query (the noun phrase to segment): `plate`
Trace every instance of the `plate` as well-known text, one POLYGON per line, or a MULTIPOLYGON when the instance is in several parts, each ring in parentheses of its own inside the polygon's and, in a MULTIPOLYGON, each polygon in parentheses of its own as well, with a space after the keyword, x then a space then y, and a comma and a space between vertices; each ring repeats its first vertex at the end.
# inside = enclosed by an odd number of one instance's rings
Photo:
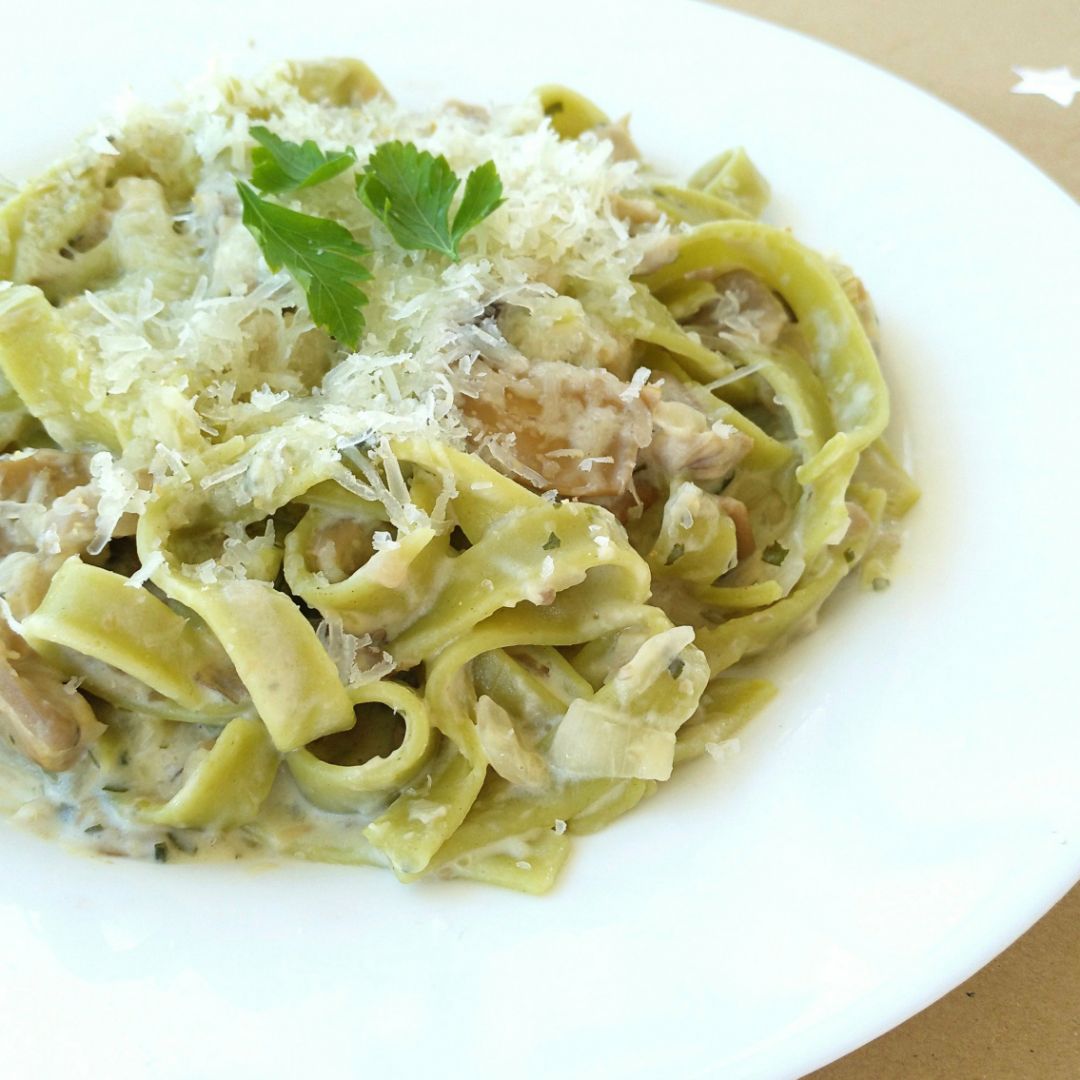
POLYGON ((778 192, 771 216, 856 266, 879 304, 899 431, 924 489, 894 585, 886 594, 840 596, 819 628, 776 666, 783 693, 747 734, 738 758, 697 763, 627 820, 579 844, 560 888, 543 901, 462 884, 404 888, 380 872, 298 864, 162 866, 78 858, 5 826, 0 832, 0 960, 5 1062, 17 1072, 69 1077, 96 1061, 112 1075, 265 1077, 302 1061, 310 1074, 585 1076, 790 1077, 829 1061, 907 1017, 972 973, 1037 919, 1080 874, 1080 747, 1068 633, 1080 600, 1072 556, 1080 525, 1070 472, 1080 380, 1070 324, 1080 286, 1080 211, 1060 190, 1001 142, 932 98, 848 56, 750 19, 692 2, 547 0, 541 7, 470 0, 450 4, 243 0, 162 7, 125 2, 51 5, 45 34, 32 4, 6 15, 0 54, 1 142, 6 172, 28 171, 50 161, 130 83, 141 96, 165 98, 216 55, 222 68, 251 71, 281 56, 360 55, 403 101, 517 99, 541 81, 567 81, 616 114, 631 110, 638 143, 657 161, 684 172, 726 145, 745 144, 778 192))

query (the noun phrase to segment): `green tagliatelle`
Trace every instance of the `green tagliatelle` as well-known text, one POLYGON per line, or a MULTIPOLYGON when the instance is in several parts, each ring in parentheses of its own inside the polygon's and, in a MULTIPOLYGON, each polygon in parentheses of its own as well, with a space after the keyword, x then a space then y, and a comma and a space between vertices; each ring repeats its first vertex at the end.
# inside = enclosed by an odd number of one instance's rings
POLYGON ((526 106, 490 111, 455 104, 424 118, 398 108, 359 61, 292 62, 248 83, 229 78, 164 111, 140 107, 0 206, 0 589, 7 656, 0 671, 0 740, 82 839, 108 850, 165 858, 263 848, 310 859, 388 867, 403 881, 455 876, 540 894, 551 887, 577 837, 629 811, 688 759, 735 749, 737 733, 777 692, 750 662, 802 632, 849 573, 877 591, 887 586, 902 519, 919 493, 882 439, 890 415, 871 306, 859 279, 761 218, 770 190, 742 148, 721 153, 682 186, 644 165, 625 128, 575 91, 547 85, 526 106), (401 176, 380 174, 387 204, 372 205, 365 163, 392 139, 401 176), (332 236, 351 261, 342 282, 315 236, 332 236), (239 192, 262 207, 258 228, 243 214, 239 192))

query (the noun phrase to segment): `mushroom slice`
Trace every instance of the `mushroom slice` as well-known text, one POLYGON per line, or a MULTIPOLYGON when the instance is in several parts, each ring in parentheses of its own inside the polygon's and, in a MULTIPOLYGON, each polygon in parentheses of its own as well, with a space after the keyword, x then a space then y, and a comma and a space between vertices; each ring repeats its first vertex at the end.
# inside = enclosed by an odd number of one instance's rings
POLYGON ((56 673, 31 659, 17 661, 18 671, 6 657, 0 656, 0 732, 27 757, 48 771, 61 771, 70 768, 81 755, 87 744, 103 730, 86 700, 76 691, 65 686, 56 673))
POLYGON ((563 496, 584 498, 619 495, 629 487, 640 449, 648 445, 652 435, 648 403, 656 393, 647 388, 635 395, 629 385, 601 368, 584 369, 557 360, 533 364, 527 377, 514 378, 490 369, 474 382, 476 396, 459 395, 458 403, 475 446, 505 472, 515 473, 540 490, 553 489, 563 496))
POLYGON ((42 448, 34 450, 0 455, 0 499, 18 502, 37 502, 48 503, 77 487, 85 484, 90 480, 89 455, 42 448))
POLYGON ((685 476, 697 482, 724 479, 751 449, 752 441, 745 434, 723 423, 710 423, 705 414, 694 406, 679 401, 661 401, 652 407, 653 438, 643 456, 665 477, 685 476))

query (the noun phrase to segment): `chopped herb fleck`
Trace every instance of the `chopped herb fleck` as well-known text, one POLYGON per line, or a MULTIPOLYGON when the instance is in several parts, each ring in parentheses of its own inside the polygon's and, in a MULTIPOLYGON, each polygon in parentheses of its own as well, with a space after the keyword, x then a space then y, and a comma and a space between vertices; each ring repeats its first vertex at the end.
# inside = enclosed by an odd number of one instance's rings
POLYGON ((875 577, 872 581, 872 587, 874 591, 880 592, 888 589, 891 583, 889 579, 885 577, 875 577))
POLYGON ((762 560, 767 563, 776 566, 782 565, 788 554, 788 549, 778 542, 773 542, 763 549, 762 554, 762 560))
POLYGON ((670 566, 685 554, 685 550, 684 545, 680 543, 676 543, 672 547, 668 556, 665 562, 665 566, 670 566))
POLYGON ((685 667, 685 662, 679 657, 674 657, 668 666, 668 672, 673 679, 678 679, 685 667))
POLYGON ((154 846, 154 859, 156 862, 163 863, 168 860, 168 850, 166 842, 157 842, 154 846))
POLYGON ((547 540, 543 545, 543 550, 553 550, 561 547, 561 540, 553 531, 549 536, 547 540))
POLYGON ((129 790, 128 786, 116 784, 107 784, 102 787, 102 791, 109 793, 127 793, 129 790))
POLYGON ((97 823, 84 829, 84 834, 91 835, 104 831, 104 825, 97 823))
POLYGON ((844 550, 843 555, 845 560, 849 565, 855 562, 856 556, 855 552, 850 548, 844 550))

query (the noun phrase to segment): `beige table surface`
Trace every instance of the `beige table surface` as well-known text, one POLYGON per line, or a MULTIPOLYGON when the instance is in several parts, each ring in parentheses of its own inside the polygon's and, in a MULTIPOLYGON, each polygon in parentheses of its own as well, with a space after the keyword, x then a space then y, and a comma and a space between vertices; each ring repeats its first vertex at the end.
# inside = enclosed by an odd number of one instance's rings
MULTIPOLYGON (((1080 0, 725 0, 725 6, 804 32, 867 59, 944 99, 1011 143, 1080 200, 1080 93, 1068 108, 1045 97, 1014 94, 1014 66, 1043 70, 1066 67, 1080 79, 1080 0)), ((1026 935, 961 987, 906 1023, 813 1076, 813 1080, 1072 1080, 1080 1079, 1080 885, 1026 935)))

